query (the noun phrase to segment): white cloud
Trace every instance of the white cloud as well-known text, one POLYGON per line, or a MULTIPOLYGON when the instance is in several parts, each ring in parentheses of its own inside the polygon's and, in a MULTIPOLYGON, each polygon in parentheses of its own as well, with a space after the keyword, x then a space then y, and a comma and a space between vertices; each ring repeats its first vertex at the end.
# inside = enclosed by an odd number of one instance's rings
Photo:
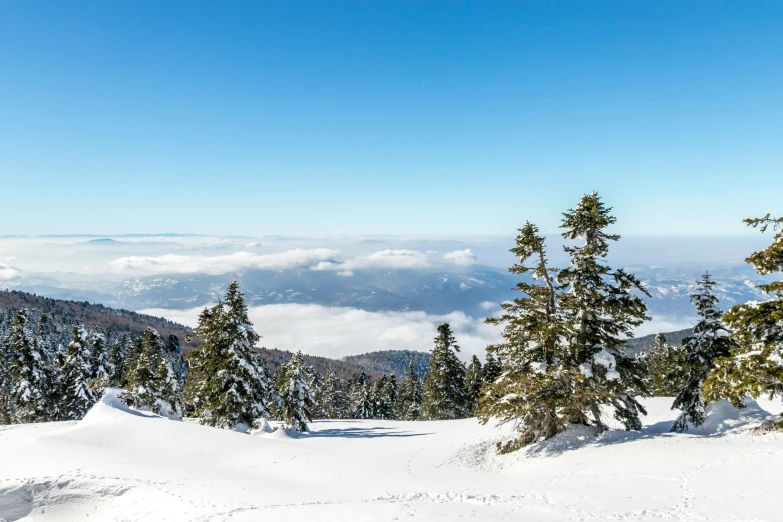
POLYGON ((641 337, 662 332, 670 332, 682 330, 688 328, 692 328, 699 319, 695 316, 691 317, 685 316, 652 316, 652 320, 644 323, 634 331, 634 337, 641 337))
POLYGON ((444 260, 453 264, 463 266, 468 266, 473 265, 476 261, 476 257, 474 253, 469 249, 465 249, 463 250, 459 250, 446 253, 443 257, 444 260))
POLYGON ((497 308, 499 305, 496 303, 489 301, 484 301, 479 304, 480 308, 484 310, 491 310, 497 308))
POLYGON ((416 250, 398 249, 400 250, 387 249, 364 256, 360 256, 340 263, 332 262, 324 262, 320 263, 313 268, 316 270, 330 270, 351 271, 359 269, 376 268, 407 269, 424 268, 432 266, 428 255, 422 252, 416 250))
POLYGON ((9 280, 14 278, 20 273, 13 268, 9 266, 4 264, 0 264, 0 280, 9 280))
POLYGON ((288 269, 302 266, 306 266, 326 260, 336 255, 336 251, 322 248, 308 250, 298 249, 277 253, 260 255, 243 251, 227 255, 211 256, 199 256, 168 254, 160 256, 132 256, 120 258, 109 263, 108 267, 111 272, 133 273, 146 275, 168 273, 203 273, 215 275, 245 269, 288 269))
MULTIPOLYGON (((487 345, 500 341, 500 329, 459 312, 442 315, 434 315, 423 312, 370 312, 354 308, 299 304, 282 304, 254 307, 249 310, 249 316, 256 329, 263 337, 260 345, 287 350, 301 350, 305 353, 335 358, 380 350, 406 350, 427 351, 431 349, 436 327, 440 322, 448 321, 454 330, 456 339, 461 347, 460 357, 467 361, 474 353, 482 358, 487 345)), ((141 311, 147 314, 161 316, 194 327, 201 308, 185 310, 154 309, 141 311)))

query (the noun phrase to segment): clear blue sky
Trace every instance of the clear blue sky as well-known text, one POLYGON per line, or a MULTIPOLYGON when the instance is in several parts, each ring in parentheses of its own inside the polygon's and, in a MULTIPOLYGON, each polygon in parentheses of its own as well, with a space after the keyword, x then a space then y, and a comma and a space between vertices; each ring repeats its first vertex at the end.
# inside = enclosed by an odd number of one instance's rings
POLYGON ((7 234, 161 232, 166 231, 231 234, 509 234, 527 218, 554 232, 560 215, 585 192, 599 190, 618 215, 618 230, 627 234, 743 234, 742 216, 783 212, 783 3, 746 1, 551 2, 320 1, 314 2, 0 1, 0 223, 7 234))

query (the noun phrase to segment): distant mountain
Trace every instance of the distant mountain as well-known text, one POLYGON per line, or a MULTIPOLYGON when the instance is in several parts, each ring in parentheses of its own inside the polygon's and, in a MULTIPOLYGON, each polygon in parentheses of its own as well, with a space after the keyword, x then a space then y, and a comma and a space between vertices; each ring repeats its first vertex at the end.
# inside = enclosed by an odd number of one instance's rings
POLYGON ((413 362, 414 370, 419 378, 423 377, 428 371, 431 355, 431 353, 406 350, 386 350, 345 357, 340 360, 363 369, 367 372, 371 371, 382 374, 394 374, 398 377, 403 377, 407 374, 409 363, 413 362))
MULTIPOLYGON (((645 354, 651 351, 652 347, 652 343, 657 334, 653 334, 626 341, 626 347, 625 351, 628 355, 635 356, 645 354)), ((664 333, 666 340, 669 345, 679 346, 686 337, 693 335, 693 329, 686 329, 677 331, 664 333)))

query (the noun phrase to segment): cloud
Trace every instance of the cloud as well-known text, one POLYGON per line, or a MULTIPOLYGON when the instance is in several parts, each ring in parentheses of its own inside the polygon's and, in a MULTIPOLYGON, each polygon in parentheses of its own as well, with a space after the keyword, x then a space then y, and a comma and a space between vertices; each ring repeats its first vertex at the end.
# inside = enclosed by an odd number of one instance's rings
POLYGON ((671 332, 693 327, 699 319, 697 316, 690 317, 688 316, 659 316, 653 315, 651 321, 646 322, 634 331, 634 337, 641 337, 662 332, 671 332))
POLYGON ((390 249, 385 249, 365 256, 361 256, 341 262, 321 262, 313 268, 316 270, 338 270, 344 272, 351 272, 355 270, 373 268, 406 269, 426 268, 432 266, 429 256, 422 252, 416 250, 400 249, 396 250, 390 249))
POLYGON ((17 270, 7 265, 0 263, 0 280, 9 280, 15 278, 19 273, 17 270))
POLYGON ((130 273, 146 275, 170 273, 203 273, 215 275, 246 269, 267 269, 272 270, 287 269, 310 265, 329 259, 338 253, 334 250, 320 248, 311 250, 299 249, 278 253, 260 255, 243 251, 227 255, 211 256, 199 256, 168 254, 160 256, 132 256, 120 258, 109 263, 108 268, 111 272, 130 273))
MULTIPOLYGON (((422 312, 397 312, 393 311, 371 312, 349 307, 331 307, 307 304, 278 304, 250 308, 249 315, 256 329, 263 337, 260 344, 264 346, 335 358, 381 350, 406 350, 427 351, 431 350, 437 324, 448 320, 454 330, 456 339, 461 348, 460 357, 466 361, 474 354, 482 358, 487 345, 500 340, 500 328, 485 324, 482 319, 475 319, 461 312, 454 312, 444 315, 435 315, 422 312)), ((194 327, 201 308, 186 310, 150 309, 141 313, 160 316, 194 327)))
POLYGON ((480 308, 484 310, 491 310, 497 308, 498 308, 499 305, 497 303, 489 301, 484 301, 479 304, 480 308))
POLYGON ((443 257, 444 260, 453 264, 463 266, 468 266, 473 265, 476 261, 476 257, 474 253, 469 249, 465 249, 463 250, 459 250, 446 253, 443 257))

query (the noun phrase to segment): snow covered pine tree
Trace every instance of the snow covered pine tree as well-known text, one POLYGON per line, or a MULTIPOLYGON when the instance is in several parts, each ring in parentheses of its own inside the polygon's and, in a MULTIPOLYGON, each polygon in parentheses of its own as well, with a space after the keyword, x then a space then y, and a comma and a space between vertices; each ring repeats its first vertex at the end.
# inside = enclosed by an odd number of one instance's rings
MULTIPOLYGON (((749 396, 756 398, 763 395, 774 397, 783 395, 783 281, 775 281, 768 284, 758 285, 759 289, 772 297, 768 301, 739 304, 730 309, 723 318, 727 326, 734 332, 732 337, 737 343, 728 356, 719 358, 704 385, 705 400, 713 402, 725 397, 738 407, 744 407, 744 397, 749 396)), ((762 234, 771 226, 777 231, 770 246, 763 250, 754 253, 746 259, 762 275, 783 272, 783 218, 771 218, 769 214, 762 218, 744 220, 749 226, 760 227, 762 234)))
POLYGON ((438 332, 430 361, 429 370, 423 381, 422 404, 421 416, 423 420, 444 420, 466 418, 468 414, 468 396, 465 384, 465 366, 456 355, 459 349, 449 324, 442 323, 436 328, 438 332))
POLYGON ((216 305, 201 312, 195 334, 204 340, 204 344, 189 356, 190 369, 185 390, 185 401, 194 407, 194 412, 201 423, 227 429, 248 428, 254 425, 258 419, 268 417, 269 411, 265 401, 268 385, 266 375, 252 351, 259 338, 252 326, 247 315, 247 307, 236 280, 230 283, 223 300, 218 300, 216 305))
POLYGON ((607 234, 603 229, 616 222, 595 192, 582 197, 576 209, 565 212, 562 227, 564 240, 583 239, 583 246, 564 246, 571 259, 571 266, 559 271, 547 265, 544 240, 535 225, 528 223, 520 230, 515 247, 511 251, 521 259, 509 271, 520 274, 532 273, 534 282, 519 282, 517 287, 525 296, 503 304, 504 315, 486 320, 491 324, 504 324, 505 343, 488 347, 488 354, 497 354, 502 370, 501 375, 487 387, 481 399, 480 418, 485 423, 492 417, 514 423, 519 433, 518 438, 497 447, 502 452, 513 451, 525 445, 552 437, 564 429, 567 423, 594 424, 600 432, 606 429, 601 412, 601 405, 613 406, 615 417, 629 429, 640 429, 639 413, 645 413, 635 396, 646 393, 641 364, 623 354, 623 338, 632 336, 633 329, 647 319, 645 304, 632 290, 645 292, 636 277, 622 270, 612 270, 605 263, 609 242, 618 240, 619 236, 607 234))
POLYGON ((308 431, 307 422, 312 420, 312 410, 314 403, 311 390, 308 383, 309 379, 303 363, 303 357, 300 351, 293 355, 289 361, 281 366, 277 390, 280 398, 278 408, 285 427, 301 432, 308 431))
POLYGON ((688 430, 689 425, 696 426, 702 425, 706 419, 708 405, 703 396, 702 387, 714 366, 716 358, 728 356, 736 344, 729 336, 729 332, 722 322, 722 312, 717 308, 718 298, 713 292, 715 283, 706 272, 702 280, 698 282, 698 290, 690 297, 701 319, 694 328, 694 334, 683 340, 681 351, 683 355, 683 364, 672 372, 674 380, 684 383, 672 404, 672 409, 680 409, 681 413, 676 420, 671 431, 683 432, 688 430))

